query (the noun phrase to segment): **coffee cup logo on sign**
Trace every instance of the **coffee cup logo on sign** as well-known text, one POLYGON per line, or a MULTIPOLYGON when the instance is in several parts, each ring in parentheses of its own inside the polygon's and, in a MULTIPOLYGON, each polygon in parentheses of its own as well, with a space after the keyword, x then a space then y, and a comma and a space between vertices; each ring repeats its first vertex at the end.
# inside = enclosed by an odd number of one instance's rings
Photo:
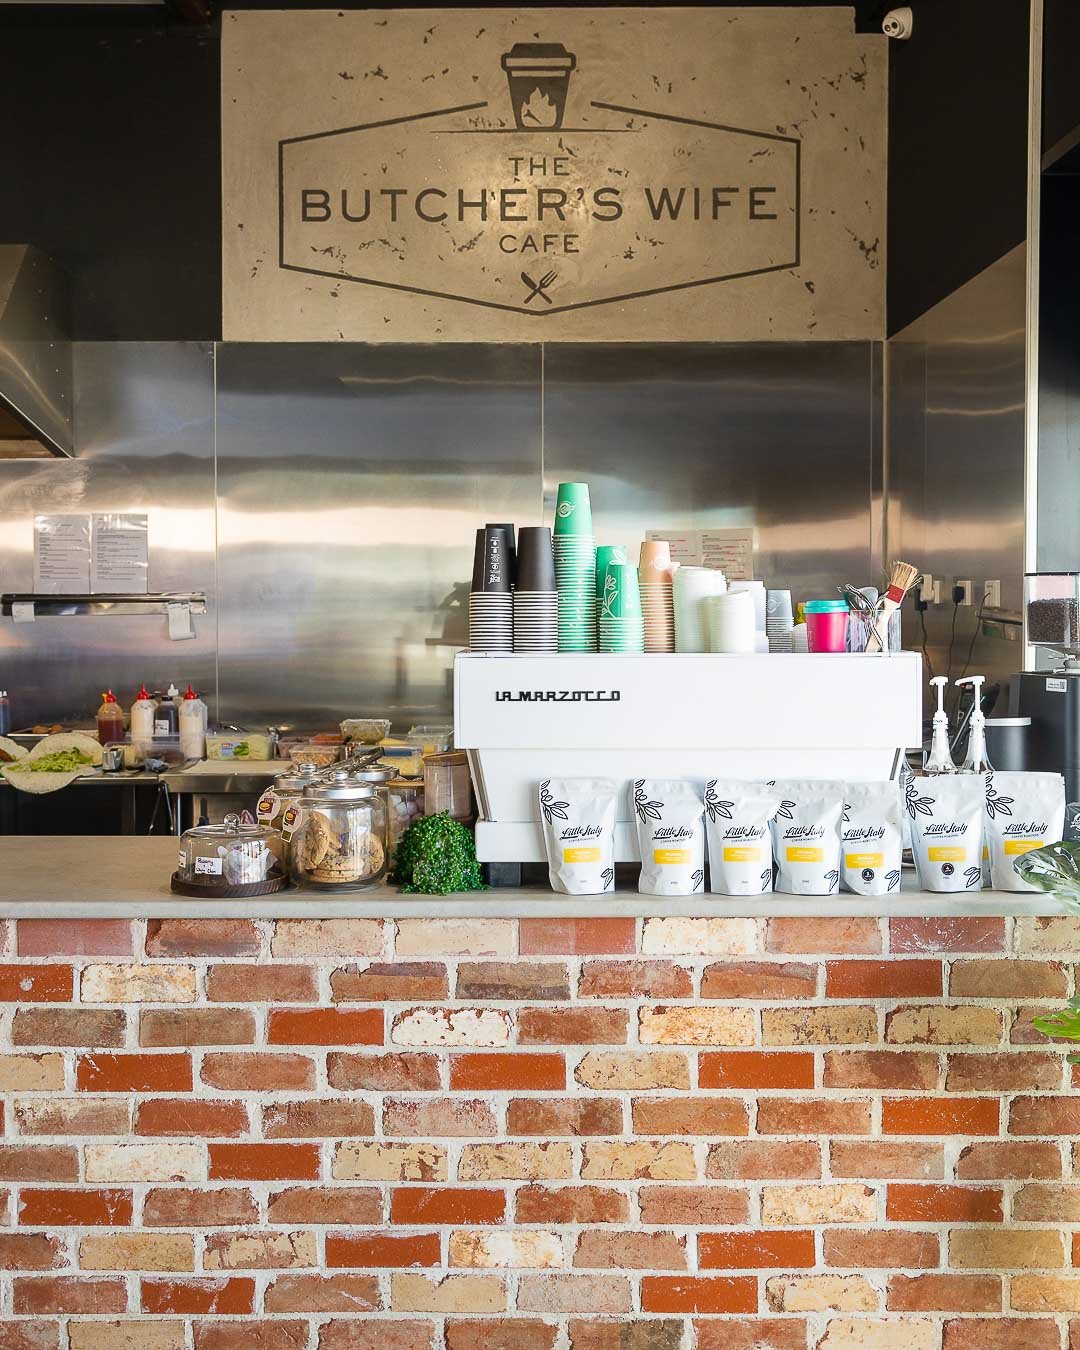
POLYGON ((576 57, 560 44, 517 43, 502 58, 502 65, 507 74, 510 96, 517 127, 523 130, 554 130, 562 127, 571 73, 576 65, 576 57))
POLYGON ((579 68, 577 55, 561 42, 516 42, 499 60, 506 85, 474 83, 456 105, 426 111, 403 107, 401 116, 290 137, 279 142, 279 268, 521 314, 544 316, 799 267, 800 261, 800 138, 588 97, 590 84, 610 84, 611 71, 579 68))

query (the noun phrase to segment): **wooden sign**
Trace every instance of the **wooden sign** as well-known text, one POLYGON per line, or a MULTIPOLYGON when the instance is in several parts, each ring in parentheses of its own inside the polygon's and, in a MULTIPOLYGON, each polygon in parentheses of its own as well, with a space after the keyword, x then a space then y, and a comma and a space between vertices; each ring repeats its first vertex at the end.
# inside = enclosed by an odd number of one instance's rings
POLYGON ((227 340, 491 341, 554 340, 783 340, 881 337, 884 311, 885 39, 853 33, 850 10, 563 9, 341 12, 228 11, 223 20, 223 331, 227 340))

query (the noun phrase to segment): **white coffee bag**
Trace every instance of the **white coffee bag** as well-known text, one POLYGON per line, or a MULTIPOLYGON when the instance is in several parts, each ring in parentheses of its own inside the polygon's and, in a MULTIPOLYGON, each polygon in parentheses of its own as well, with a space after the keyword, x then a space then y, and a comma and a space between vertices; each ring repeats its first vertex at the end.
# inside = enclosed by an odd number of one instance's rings
POLYGON ((883 895, 900 890, 903 840, 901 803, 897 783, 889 781, 851 782, 845 785, 845 806, 842 824, 842 854, 841 879, 845 889, 860 895, 883 895))
POLYGON ((614 836, 617 794, 616 784, 610 779, 547 779, 539 784, 538 801, 548 858, 550 884, 554 891, 566 894, 600 894, 614 890, 614 836))
POLYGON ((632 804, 636 821, 641 867, 638 889, 640 893, 660 896, 687 895, 703 890, 704 878, 704 845, 703 802, 699 790, 691 782, 662 779, 639 779, 632 782, 632 804))
POLYGON ((957 774, 927 777, 915 776, 908 785, 905 796, 906 811, 911 821, 912 849, 921 887, 925 890, 937 892, 976 891, 981 887, 986 777, 980 774, 957 774))
POLYGON ((780 801, 772 826, 777 892, 805 895, 829 895, 838 891, 841 847, 840 827, 843 813, 845 785, 837 782, 808 780, 783 780, 775 784, 780 801))
POLYGON ((984 820, 985 840, 989 853, 992 888, 997 890, 1032 892, 1038 889, 1025 881, 1014 869, 1016 859, 1046 844, 1060 842, 1064 828, 1065 804, 1064 780, 1061 775, 1047 772, 994 772, 987 776, 984 820))
POLYGON ((766 784, 733 780, 710 780, 706 785, 704 797, 711 893, 728 895, 752 895, 770 893, 773 888, 773 848, 770 824, 780 803, 780 796, 766 784))

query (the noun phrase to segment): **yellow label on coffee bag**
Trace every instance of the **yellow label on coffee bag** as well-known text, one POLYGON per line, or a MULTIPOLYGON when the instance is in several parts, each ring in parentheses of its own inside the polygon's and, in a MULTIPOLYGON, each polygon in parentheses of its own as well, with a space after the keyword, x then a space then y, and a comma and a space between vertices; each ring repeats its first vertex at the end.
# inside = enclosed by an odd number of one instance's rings
POLYGON ((927 854, 929 862, 962 862, 967 860, 968 850, 962 846, 938 846, 929 848, 927 854))
POLYGON ((681 865, 690 863, 692 859, 692 850, 684 848, 661 848, 653 850, 653 863, 659 865, 681 865))
POLYGON ((740 863, 749 862, 760 862, 762 858, 762 851, 759 847, 745 846, 724 846, 723 851, 723 861, 740 863))
POLYGON ((563 849, 563 863, 585 863, 600 862, 602 855, 601 847, 596 846, 580 846, 563 849))
POLYGON ((845 868, 853 870, 860 870, 868 868, 881 868, 884 863, 884 853, 846 853, 845 858, 845 868))
POLYGON ((1009 838, 1004 841, 1004 855, 1009 856, 1021 855, 1042 847, 1042 839, 1009 838))
POLYGON ((825 852, 823 848, 800 846, 802 847, 787 847, 786 852, 786 862, 805 863, 814 863, 823 862, 825 858, 825 852))

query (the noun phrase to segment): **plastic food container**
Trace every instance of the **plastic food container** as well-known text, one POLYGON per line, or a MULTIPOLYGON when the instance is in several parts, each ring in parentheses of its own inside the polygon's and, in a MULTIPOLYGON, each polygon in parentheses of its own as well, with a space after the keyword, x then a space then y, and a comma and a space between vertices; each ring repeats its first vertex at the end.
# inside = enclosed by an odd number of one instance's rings
POLYGON ((358 743, 368 745, 377 745, 389 735, 391 724, 388 719, 362 718, 344 719, 340 724, 341 735, 346 742, 358 743))
POLYGON ((272 736, 267 732, 255 733, 208 733, 206 737, 206 748, 207 758, 211 760, 233 759, 266 760, 272 758, 273 748, 272 736))
POLYGON ((473 819, 475 811, 468 760, 465 751, 453 751, 428 757, 424 763, 425 815, 433 815, 446 810, 454 820, 468 821, 473 819))
POLYGON ((305 789, 293 836, 292 873, 297 882, 322 890, 365 889, 375 886, 384 879, 387 869, 387 812, 385 798, 375 784, 356 780, 347 767, 340 767, 305 789))
POLYGON ((1062 652, 1080 652, 1080 573, 1072 572, 1025 573, 1024 583, 1027 641, 1034 645, 1044 646, 1062 652))
POLYGON ((308 741, 292 743, 288 751, 293 766, 297 768, 302 764, 312 764, 319 768, 325 768, 339 762, 342 746, 332 743, 308 741))
POLYGON ((425 755, 444 752, 450 749, 453 736, 453 727, 445 724, 420 724, 412 727, 404 739, 411 745, 419 746, 425 755))
POLYGON ((193 827, 181 836, 177 870, 173 878, 173 889, 185 894, 204 894, 227 893, 241 896, 265 894, 289 885, 284 865, 284 844, 278 831, 262 824, 242 824, 237 815, 228 815, 221 824, 193 827))
POLYGON ((844 653, 847 649, 847 633, 849 621, 849 607, 845 601, 838 599, 807 600, 805 607, 808 647, 810 652, 825 653, 844 653))
POLYGON ((393 770, 395 775, 406 778, 421 778, 424 771, 424 753, 420 745, 395 745, 381 747, 380 763, 393 770))
POLYGON ((148 760, 160 760, 171 766, 178 766, 184 763, 186 758, 181 748, 179 738, 154 738, 150 740, 133 742, 128 740, 121 743, 123 755, 123 768, 128 769, 138 769, 148 760))

